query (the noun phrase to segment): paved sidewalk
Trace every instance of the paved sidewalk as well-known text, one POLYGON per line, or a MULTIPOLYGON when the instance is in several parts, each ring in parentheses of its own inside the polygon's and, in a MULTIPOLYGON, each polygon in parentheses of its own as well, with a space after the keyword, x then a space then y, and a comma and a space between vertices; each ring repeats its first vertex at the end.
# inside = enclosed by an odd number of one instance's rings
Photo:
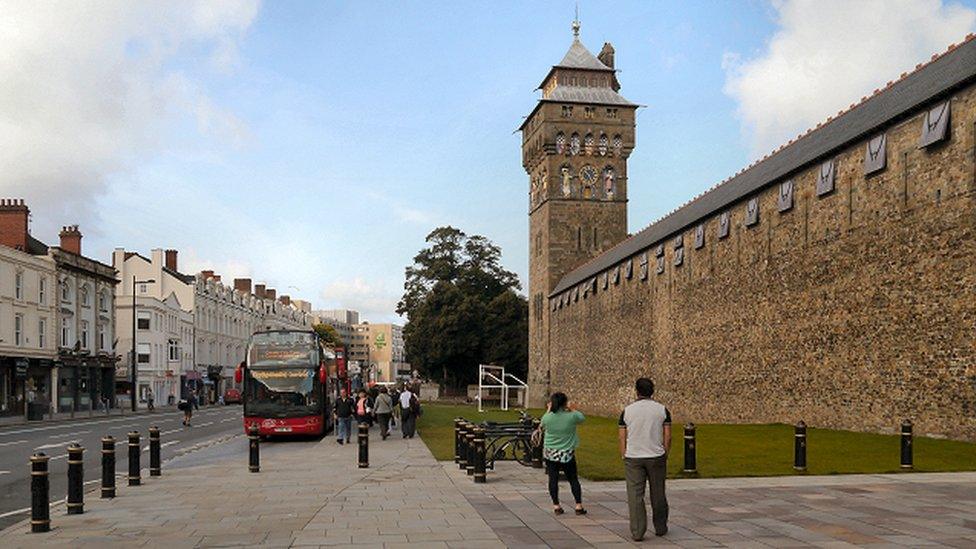
POLYGON ((559 517, 553 515, 544 473, 509 462, 499 464, 497 472, 489 472, 487 484, 477 485, 452 463, 442 465, 447 473, 502 541, 511 547, 615 547, 644 546, 719 547, 918 547, 976 547, 976 473, 949 473, 877 475, 803 476, 756 478, 670 480, 667 485, 670 508, 669 534, 657 539, 651 530, 642 544, 633 543, 630 538, 626 492, 623 482, 583 482, 583 498, 589 514, 579 517, 572 513, 572 499, 567 482, 560 483, 560 499, 567 513, 559 517))
MULTIPOLYGON (((370 469, 358 469, 356 445, 338 446, 333 439, 262 444, 262 472, 247 473, 246 441, 242 436, 212 451, 213 455, 183 468, 165 468, 163 478, 144 478, 144 487, 119 486, 119 497, 108 502, 89 492, 84 515, 66 516, 62 505, 52 508, 52 533, 28 534, 26 521, 0 532, 0 547, 213 547, 218 546, 285 547, 311 546, 402 547, 633 547, 629 534, 625 491, 621 482, 584 482, 584 501, 590 514, 553 516, 542 471, 505 462, 489 473, 489 482, 478 486, 452 463, 435 461, 420 439, 379 441, 375 429, 371 432, 370 469)), ((649 537, 640 546, 722 547, 788 547, 917 546, 976 547, 976 473, 710 479, 670 481, 668 486, 671 509, 670 533, 664 538, 649 537)), ((564 482, 564 505, 572 501, 564 482)))
POLYGON ((358 469, 356 444, 339 446, 331 436, 319 441, 262 444, 261 473, 248 474, 246 442, 242 436, 238 456, 221 464, 166 470, 162 478, 143 478, 143 487, 119 486, 119 497, 111 501, 97 499, 97 492, 86 495, 86 514, 67 516, 63 506, 52 508, 52 532, 30 535, 25 521, 0 532, 1 547, 164 547, 168 548, 229 546, 280 547, 300 546, 415 547, 505 547, 447 476, 420 439, 404 440, 398 437, 380 441, 375 428, 371 432, 370 469, 358 469))

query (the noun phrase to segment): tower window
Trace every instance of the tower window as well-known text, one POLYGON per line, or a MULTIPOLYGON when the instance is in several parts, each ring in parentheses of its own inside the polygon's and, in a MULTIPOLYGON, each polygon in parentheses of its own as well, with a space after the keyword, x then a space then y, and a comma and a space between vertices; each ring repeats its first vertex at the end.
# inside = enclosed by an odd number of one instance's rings
POLYGON ((573 107, 571 106, 562 106, 562 117, 566 118, 570 118, 572 117, 573 107))
POLYGON ((585 107, 584 114, 586 119, 593 119, 595 114, 595 108, 593 107, 585 107))
POLYGON ((618 117, 617 114, 617 109, 615 108, 608 108, 606 111, 606 116, 611 119, 615 119, 618 117))
POLYGON ((556 150, 557 154, 564 154, 566 147, 566 139, 564 134, 561 132, 556 135, 555 143, 556 145, 556 150))

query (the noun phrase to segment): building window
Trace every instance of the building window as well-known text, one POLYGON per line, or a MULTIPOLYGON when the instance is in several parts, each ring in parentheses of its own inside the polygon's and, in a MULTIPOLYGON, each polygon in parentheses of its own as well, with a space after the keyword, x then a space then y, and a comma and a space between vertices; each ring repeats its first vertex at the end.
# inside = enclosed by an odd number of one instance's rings
POLYGON ((562 106, 562 117, 566 118, 570 118, 572 117, 573 107, 571 106, 562 106))
POLYGON ((103 325, 98 331, 98 348, 101 350, 107 350, 106 345, 105 331, 105 327, 103 325))
POLYGON ((15 346, 22 346, 23 342, 23 315, 17 313, 14 318, 14 340, 15 346))
POLYGON ((61 322, 61 341, 60 343, 61 347, 70 347, 71 345, 70 341, 71 337, 70 322, 68 318, 62 317, 61 322))
POLYGON ((137 318, 137 329, 142 330, 150 330, 151 313, 147 313, 139 312, 137 318))
POLYGON ((15 275, 15 297, 18 301, 23 299, 23 288, 24 276, 22 271, 17 271, 15 275))
POLYGON ((67 278, 61 282, 61 297, 62 301, 69 303, 71 302, 71 291, 67 278))
POLYGON ((146 294, 147 292, 147 284, 139 284, 139 293, 142 294, 146 294))
POLYGON ((89 307, 89 291, 87 285, 83 285, 80 291, 79 297, 82 307, 89 307))
POLYGON ((140 364, 150 364, 151 346, 149 343, 139 343, 137 346, 137 362, 140 364))
POLYGON ((593 119, 595 114, 595 107, 585 107, 584 114, 586 119, 593 119))
POLYGON ((89 341, 88 337, 89 333, 89 323, 87 320, 81 321, 81 347, 86 350, 89 346, 89 341))
POLYGON ((173 339, 168 339, 168 349, 169 361, 179 361, 179 344, 177 340, 173 339))
POLYGON ((99 310, 104 312, 108 312, 108 296, 107 291, 104 290, 99 293, 99 310))
POLYGON ((38 324, 38 347, 42 349, 46 347, 46 319, 40 317, 38 324))
POLYGON ((606 117, 612 119, 616 119, 618 116, 618 110, 615 108, 608 108, 606 111, 606 117))
POLYGON ((46 305, 46 277, 40 276, 39 280, 38 301, 40 305, 46 305))

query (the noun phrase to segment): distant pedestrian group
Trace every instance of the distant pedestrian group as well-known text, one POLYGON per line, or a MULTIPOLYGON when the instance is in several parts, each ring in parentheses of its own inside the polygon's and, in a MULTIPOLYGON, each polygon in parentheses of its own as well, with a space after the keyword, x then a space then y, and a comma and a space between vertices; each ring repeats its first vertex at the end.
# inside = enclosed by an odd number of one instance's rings
POLYGON ((349 395, 346 388, 340 389, 340 395, 333 406, 333 415, 336 426, 337 443, 342 444, 350 442, 354 419, 357 424, 365 424, 371 427, 375 423, 379 423, 381 439, 386 440, 389 436, 391 427, 395 426, 398 418, 403 438, 413 438, 416 433, 416 419, 421 415, 421 407, 415 394, 406 386, 400 390, 383 386, 370 391, 361 388, 355 399, 349 395))
MULTIPOLYGON (((642 541, 647 530, 647 510, 645 504, 645 493, 649 487, 653 530, 658 537, 667 534, 669 508, 665 491, 665 480, 667 472, 667 459, 671 445, 671 417, 667 407, 653 399, 654 383, 648 378, 638 378, 635 385, 637 399, 621 412, 618 422, 620 456, 624 461, 631 538, 635 541, 642 541)), ((560 515, 565 512, 560 503, 559 494, 560 472, 564 475, 569 484, 575 503, 575 513, 580 516, 587 513, 582 503, 582 490, 578 476, 576 452, 580 442, 576 427, 586 419, 561 391, 551 395, 546 412, 541 419, 540 432, 533 435, 533 442, 541 444, 548 477, 548 489, 555 514, 560 515)))

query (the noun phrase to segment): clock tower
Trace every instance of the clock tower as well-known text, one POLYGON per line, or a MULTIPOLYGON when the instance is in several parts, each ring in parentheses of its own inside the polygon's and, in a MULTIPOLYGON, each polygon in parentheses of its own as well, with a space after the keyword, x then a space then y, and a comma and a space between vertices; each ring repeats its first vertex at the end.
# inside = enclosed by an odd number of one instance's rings
POLYGON ((634 146, 636 105, 621 96, 614 66, 614 48, 607 42, 596 57, 579 40, 580 23, 574 20, 572 44, 563 59, 549 71, 539 87, 543 96, 522 124, 522 163, 529 177, 530 251, 529 396, 532 405, 539 405, 550 393, 549 321, 550 317, 549 294, 563 276, 625 239, 627 235, 627 159, 634 146))

